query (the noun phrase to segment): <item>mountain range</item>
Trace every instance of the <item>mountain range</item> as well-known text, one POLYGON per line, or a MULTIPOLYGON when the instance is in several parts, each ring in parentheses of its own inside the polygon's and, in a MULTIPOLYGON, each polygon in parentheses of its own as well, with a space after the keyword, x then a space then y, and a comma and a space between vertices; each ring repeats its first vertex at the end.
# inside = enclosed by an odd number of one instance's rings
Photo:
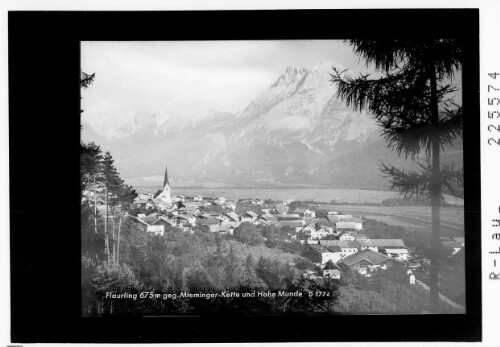
MULTIPOLYGON (((194 108, 190 106, 167 102, 154 110, 139 110, 134 113, 125 113, 118 109, 84 114, 82 138, 87 141, 94 141, 113 154, 118 169, 126 181, 134 185, 158 185, 162 180, 164 168, 167 163, 172 185, 187 186, 279 187, 290 186, 317 186, 386 189, 390 186, 387 178, 378 171, 380 162, 408 167, 412 165, 396 155, 380 136, 380 128, 366 112, 355 112, 335 97, 336 89, 330 82, 330 74, 334 62, 323 62, 311 68, 287 67, 277 80, 246 107, 237 114, 194 108)), ((446 148, 443 157, 445 161, 451 161, 461 165, 462 157, 461 141, 457 141, 454 148, 446 148)))

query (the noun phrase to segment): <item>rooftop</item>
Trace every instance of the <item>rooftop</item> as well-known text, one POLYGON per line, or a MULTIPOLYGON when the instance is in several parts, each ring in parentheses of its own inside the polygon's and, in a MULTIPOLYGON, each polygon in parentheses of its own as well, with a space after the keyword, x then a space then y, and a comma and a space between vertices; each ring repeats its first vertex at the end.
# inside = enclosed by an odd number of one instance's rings
POLYGON ((340 220, 340 218, 336 215, 327 215, 327 217, 328 221, 333 222, 339 222, 340 220))
POLYGON ((257 218, 258 216, 258 214, 252 211, 248 211, 245 213, 253 218, 257 218))
POLYGON ((348 256, 341 260, 347 265, 350 266, 355 264, 363 260, 367 261, 372 264, 375 265, 382 263, 384 261, 391 259, 391 258, 384 255, 380 253, 369 250, 364 250, 348 256))
POLYGON ((374 247, 389 248, 393 247, 395 248, 402 247, 406 247, 402 239, 360 239, 356 241, 363 247, 374 247))
POLYGON ((355 222, 336 222, 336 228, 347 229, 355 229, 357 227, 357 223, 355 222))

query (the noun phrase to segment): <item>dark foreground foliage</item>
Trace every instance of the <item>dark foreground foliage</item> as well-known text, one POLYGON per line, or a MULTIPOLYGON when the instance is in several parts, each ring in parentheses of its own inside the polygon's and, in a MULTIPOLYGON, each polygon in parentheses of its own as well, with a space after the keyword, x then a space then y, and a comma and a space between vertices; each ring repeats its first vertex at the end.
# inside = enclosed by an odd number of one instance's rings
POLYGON ((256 260, 250 254, 244 259, 238 258, 230 242, 216 235, 199 231, 192 234, 182 232, 174 228, 168 230, 164 237, 135 231, 126 221, 122 227, 120 263, 103 262, 96 266, 89 262, 83 262, 84 280, 83 287, 87 301, 84 311, 84 315, 121 314, 178 314, 235 315, 334 313, 334 306, 337 300, 339 283, 334 280, 326 279, 314 281, 298 277, 295 269, 288 264, 262 257, 256 260), (111 298, 111 294, 126 295, 131 298, 111 298), (207 294, 217 294, 207 298, 207 294))

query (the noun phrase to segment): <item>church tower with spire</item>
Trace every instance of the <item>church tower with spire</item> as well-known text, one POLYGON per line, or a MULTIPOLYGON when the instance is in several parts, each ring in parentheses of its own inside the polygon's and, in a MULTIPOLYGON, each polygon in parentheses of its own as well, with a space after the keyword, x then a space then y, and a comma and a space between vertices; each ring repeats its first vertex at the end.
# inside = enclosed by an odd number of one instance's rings
POLYGON ((165 204, 169 206, 172 205, 172 201, 170 187, 168 176, 168 171, 166 165, 165 172, 163 186, 163 190, 159 191, 158 192, 155 197, 156 198, 161 199, 165 204))

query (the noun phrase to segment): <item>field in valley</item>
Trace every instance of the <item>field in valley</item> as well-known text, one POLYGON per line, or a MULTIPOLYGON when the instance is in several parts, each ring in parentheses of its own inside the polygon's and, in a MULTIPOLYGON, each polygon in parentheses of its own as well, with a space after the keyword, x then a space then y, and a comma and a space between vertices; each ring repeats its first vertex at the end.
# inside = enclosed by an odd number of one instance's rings
POLYGON ((254 198, 280 200, 285 200, 289 199, 302 201, 333 202, 331 201, 361 204, 368 203, 381 203, 383 200, 397 197, 397 193, 390 191, 362 190, 354 189, 329 189, 319 188, 315 189, 311 188, 283 189, 250 188, 246 189, 230 188, 174 188, 172 190, 173 194, 178 194, 186 196, 193 196, 199 194, 209 197, 215 197, 222 196, 228 199, 237 199, 254 198))
MULTIPOLYGON (((366 218, 373 219, 394 226, 401 226, 408 230, 413 230, 417 232, 431 232, 431 210, 430 206, 380 206, 362 205, 364 206, 346 204, 344 205, 323 205, 326 207, 350 214, 362 216, 366 218)), ((443 236, 457 237, 464 236, 464 211, 463 207, 454 206, 452 207, 444 207, 440 209, 441 225, 441 231, 443 236)))

